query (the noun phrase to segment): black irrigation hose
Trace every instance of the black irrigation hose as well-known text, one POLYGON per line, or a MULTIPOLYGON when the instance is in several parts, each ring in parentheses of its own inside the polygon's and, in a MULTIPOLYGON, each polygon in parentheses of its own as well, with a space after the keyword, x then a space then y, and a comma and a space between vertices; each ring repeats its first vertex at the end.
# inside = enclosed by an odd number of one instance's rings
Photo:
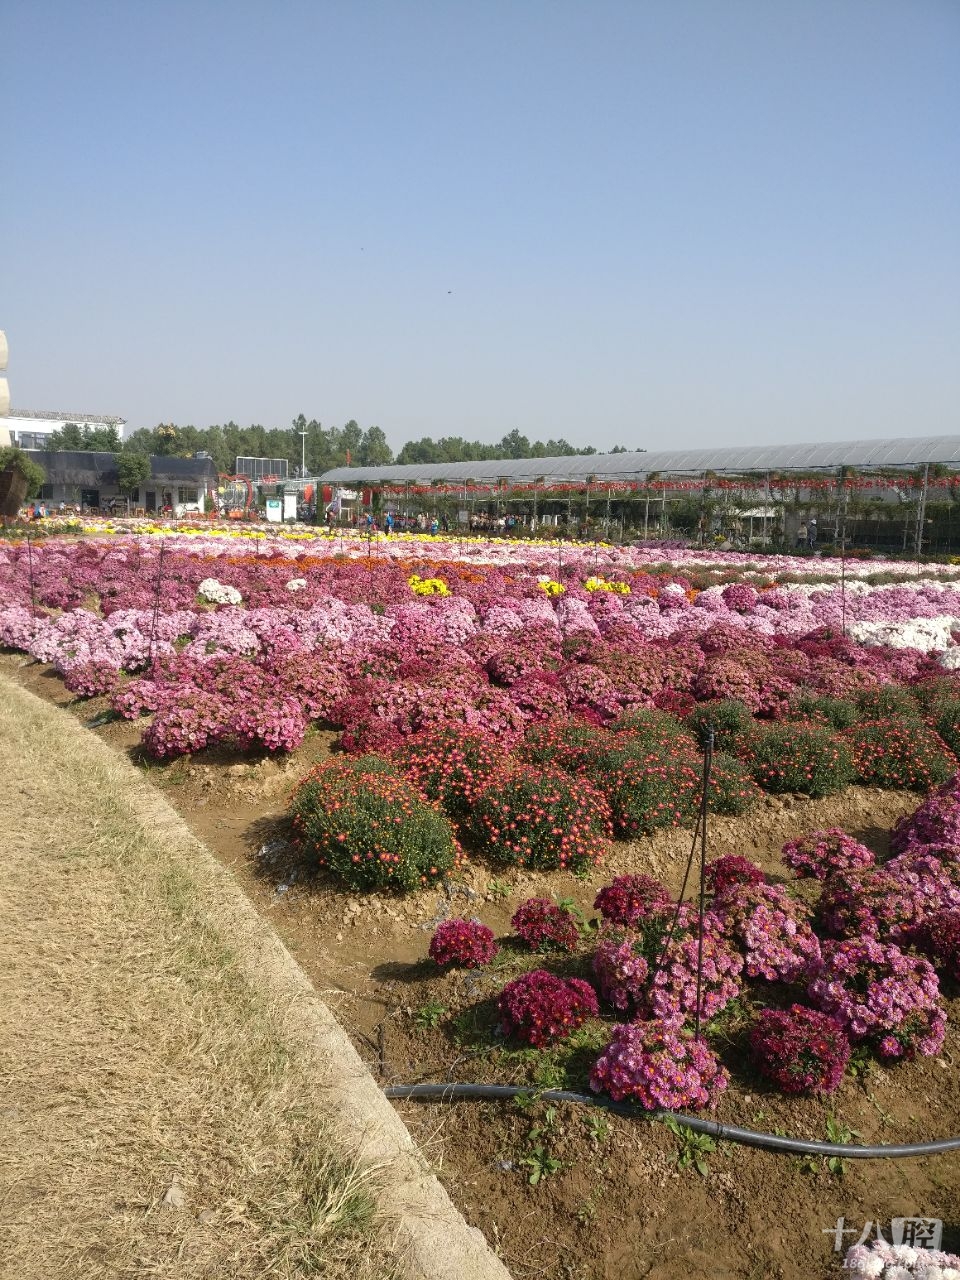
POLYGON ((384 1089, 387 1098, 442 1099, 509 1099, 533 1093, 537 1098, 550 1102, 567 1102, 603 1108, 624 1116, 659 1120, 672 1119, 696 1132, 725 1141, 797 1155, 867 1159, 919 1157, 960 1149, 960 1136, 916 1144, 868 1146, 803 1140, 728 1125, 680 1113, 660 1111, 654 1113, 644 1112, 629 1103, 618 1103, 608 1098, 564 1090, 533 1091, 525 1087, 468 1083, 426 1083, 414 1085, 393 1085, 384 1089))

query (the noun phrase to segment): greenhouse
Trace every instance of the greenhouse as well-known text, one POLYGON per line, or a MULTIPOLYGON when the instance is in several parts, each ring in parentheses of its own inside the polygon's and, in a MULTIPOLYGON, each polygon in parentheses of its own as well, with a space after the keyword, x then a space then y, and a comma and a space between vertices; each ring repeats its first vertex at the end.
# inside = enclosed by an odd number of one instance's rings
POLYGON ((960 436, 920 436, 823 443, 615 453, 466 462, 334 468, 320 477, 325 486, 349 485, 363 489, 371 513, 393 512, 398 524, 435 516, 443 527, 583 538, 681 538, 702 545, 814 550, 822 547, 881 549, 889 552, 946 554, 960 548, 960 436))

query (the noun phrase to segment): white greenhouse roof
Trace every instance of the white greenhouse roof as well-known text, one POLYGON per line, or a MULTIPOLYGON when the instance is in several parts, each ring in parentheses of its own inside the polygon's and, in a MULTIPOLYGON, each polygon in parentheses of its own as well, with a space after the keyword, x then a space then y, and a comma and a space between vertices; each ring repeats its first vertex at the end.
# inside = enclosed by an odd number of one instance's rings
POLYGON ((924 436, 812 444, 737 447, 583 455, 564 457, 446 463, 333 468, 322 475, 321 480, 328 483, 372 484, 450 482, 529 483, 538 482, 643 480, 652 473, 663 475, 701 474, 707 471, 736 473, 831 469, 846 466, 864 468, 921 466, 928 463, 960 467, 960 436, 924 436))

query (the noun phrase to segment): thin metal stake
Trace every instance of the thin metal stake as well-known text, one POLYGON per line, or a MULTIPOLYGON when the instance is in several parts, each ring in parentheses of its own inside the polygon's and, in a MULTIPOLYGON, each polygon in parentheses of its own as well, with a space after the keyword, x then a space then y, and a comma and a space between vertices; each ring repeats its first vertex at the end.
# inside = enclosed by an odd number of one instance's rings
POLYGON ((695 1016, 695 1035, 699 1040, 702 979, 703 922, 705 911, 705 896, 706 832, 709 792, 714 744, 714 730, 712 726, 707 729, 708 737, 704 752, 704 765, 701 797, 689 855, 681 887, 672 919, 650 971, 651 981, 662 968, 675 933, 699 840, 700 848, 699 932, 698 943, 697 990, 695 1016))
POLYGON ((28 529, 26 537, 28 552, 28 570, 31 592, 31 611, 33 622, 33 634, 36 635, 37 628, 36 607, 36 595, 32 553, 32 540, 28 529))
POLYGON ((149 646, 149 665, 152 670, 154 659, 154 651, 155 637, 158 619, 161 587, 162 581, 162 568, 165 549, 165 544, 161 535, 158 563, 154 605, 149 646))
POLYGON ((697 970, 697 981, 694 1036, 696 1040, 700 1040, 701 1004, 701 997, 703 973, 703 951, 705 904, 705 878, 709 790, 714 744, 714 731, 712 726, 708 731, 704 757, 704 768, 700 812, 700 868, 697 970))

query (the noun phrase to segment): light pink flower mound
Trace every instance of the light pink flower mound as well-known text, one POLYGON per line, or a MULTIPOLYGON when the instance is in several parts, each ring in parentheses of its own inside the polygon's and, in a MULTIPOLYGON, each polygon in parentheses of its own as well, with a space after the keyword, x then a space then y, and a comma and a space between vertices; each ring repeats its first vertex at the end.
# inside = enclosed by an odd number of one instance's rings
POLYGON ((595 1065, 590 1078, 590 1086, 596 1092, 607 1092, 615 1101, 634 1100, 648 1110, 677 1110, 713 1107, 730 1080, 728 1074, 707 1045, 683 1033, 676 1024, 658 1022, 615 1025, 610 1044, 595 1065))

